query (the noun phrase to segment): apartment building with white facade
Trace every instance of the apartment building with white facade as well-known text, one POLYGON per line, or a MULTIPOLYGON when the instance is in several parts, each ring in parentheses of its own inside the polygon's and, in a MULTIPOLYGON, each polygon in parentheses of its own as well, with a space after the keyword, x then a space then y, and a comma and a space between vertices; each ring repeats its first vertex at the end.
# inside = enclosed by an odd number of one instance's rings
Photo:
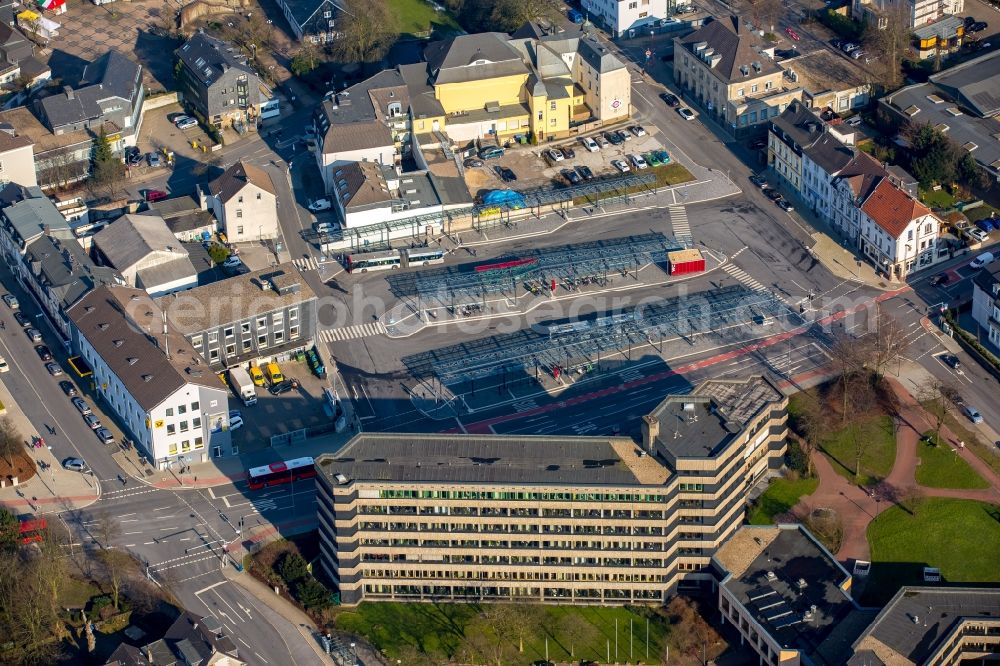
POLYGON ((586 14, 588 19, 600 24, 616 37, 625 36, 636 36, 645 26, 646 28, 669 16, 669 6, 673 4, 667 0, 582 0, 580 7, 586 14))
POLYGON ((240 161, 230 167, 221 175, 200 189, 202 207, 211 210, 230 243, 275 239, 280 236, 278 219, 276 190, 270 177, 262 168, 240 161))
POLYGON ((980 333, 985 332, 986 338, 993 347, 994 354, 1000 352, 1000 261, 995 261, 979 271, 973 280, 974 287, 972 305, 972 316, 980 328, 980 333))
POLYGON ((927 207, 908 195, 887 178, 879 181, 872 192, 861 205, 861 225, 859 249, 876 267, 892 280, 904 280, 910 273, 931 266, 938 258, 937 245, 940 229, 940 221, 927 207))
POLYGON ((188 341, 167 322, 155 301, 144 290, 122 286, 105 286, 90 292, 67 311, 73 327, 72 347, 93 369, 91 380, 106 408, 115 413, 138 449, 160 470, 234 454, 228 429, 228 390, 188 341))
POLYGON ((663 603, 676 587, 708 585, 710 555, 744 520, 748 490, 780 464, 786 447, 787 398, 767 378, 753 377, 743 380, 706 381, 688 395, 668 397, 642 420, 642 442, 616 437, 582 437, 360 433, 337 452, 317 457, 321 561, 324 573, 335 583, 344 604, 353 605, 365 600, 452 601, 510 600, 586 604, 663 603))

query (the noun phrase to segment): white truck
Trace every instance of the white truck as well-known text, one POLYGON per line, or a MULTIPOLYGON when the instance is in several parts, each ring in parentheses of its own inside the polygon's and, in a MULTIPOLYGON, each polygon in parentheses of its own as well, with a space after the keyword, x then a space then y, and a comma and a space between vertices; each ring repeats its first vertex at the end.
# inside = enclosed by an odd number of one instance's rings
POLYGON ((229 368, 229 378, 234 391, 242 400, 245 406, 250 406, 256 404, 257 400, 255 387, 247 370, 241 367, 229 368))

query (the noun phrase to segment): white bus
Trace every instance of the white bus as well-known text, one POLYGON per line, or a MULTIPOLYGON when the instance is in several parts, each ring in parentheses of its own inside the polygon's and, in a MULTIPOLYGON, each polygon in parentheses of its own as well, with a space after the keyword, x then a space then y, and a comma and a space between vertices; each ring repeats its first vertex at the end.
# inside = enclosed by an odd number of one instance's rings
POLYGON ((390 250, 386 251, 363 253, 353 253, 346 256, 346 268, 349 273, 358 272, 367 272, 371 270, 380 270, 395 269, 401 267, 401 253, 397 250, 390 250))
POLYGON ((444 251, 439 248, 433 249, 426 246, 421 248, 412 248, 404 250, 406 261, 405 266, 408 267, 444 263, 444 251))

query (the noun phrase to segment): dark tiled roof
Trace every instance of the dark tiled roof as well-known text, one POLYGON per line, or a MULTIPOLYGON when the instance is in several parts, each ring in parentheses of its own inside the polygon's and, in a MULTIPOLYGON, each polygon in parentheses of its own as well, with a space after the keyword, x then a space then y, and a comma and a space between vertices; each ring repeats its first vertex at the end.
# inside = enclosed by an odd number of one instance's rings
POLYGON ((392 145, 392 138, 388 123, 390 104, 399 104, 400 116, 406 116, 410 109, 410 92, 402 75, 395 69, 387 69, 337 94, 334 100, 324 100, 319 111, 325 118, 328 128, 322 145, 326 154, 392 145))
POLYGON ((322 10, 330 10, 334 19, 337 19, 345 10, 340 4, 331 0, 279 0, 279 4, 288 11, 294 21, 301 27, 305 25, 316 13, 322 10))
POLYGON ((527 73, 527 68, 517 51, 510 45, 506 34, 497 32, 489 32, 466 35, 460 35, 444 40, 432 43, 425 49, 424 56, 428 64, 428 69, 437 84, 457 83, 527 73), (472 65, 478 61, 483 61, 481 65, 472 65))
POLYGON ((929 78, 932 82, 956 98, 967 108, 973 111, 981 118, 994 116, 1000 113, 1000 51, 994 51, 989 54, 948 69, 929 78))
POLYGON ((804 149, 804 153, 826 173, 834 176, 840 173, 851 161, 854 157, 854 151, 829 133, 824 132, 822 136, 811 145, 804 149))
POLYGON ((714 69, 724 80, 732 82, 782 71, 774 61, 759 52, 765 45, 762 39, 750 29, 745 26, 738 16, 730 16, 710 22, 681 40, 681 44, 693 53, 694 45, 703 42, 722 58, 714 69), (745 66, 750 75, 745 77, 740 68, 745 66), (753 63, 758 63, 761 68, 760 72, 755 71, 753 63))
POLYGON ((372 162, 352 162, 337 169, 342 172, 336 176, 338 182, 335 189, 335 194, 344 207, 348 209, 366 207, 374 204, 391 202, 394 197, 388 188, 379 165, 372 162), (345 185, 339 185, 342 178, 345 185))
POLYGON ((810 145, 822 136, 824 124, 822 120, 804 104, 798 101, 794 101, 776 118, 772 121, 773 125, 801 148, 810 145))
POLYGON ((94 289, 103 285, 114 285, 122 280, 114 269, 96 266, 87 254, 75 239, 59 240, 45 233, 26 247, 25 261, 33 274, 37 275, 39 283, 47 287, 52 294, 59 300, 63 309, 68 308, 94 289))
POLYGON ((232 46, 227 43, 199 31, 175 52, 194 77, 205 87, 210 87, 219 77, 226 68, 236 69, 245 73, 251 78, 252 85, 256 85, 257 76, 246 63, 245 56, 232 46))
POLYGON ((105 286, 91 292, 70 309, 67 314, 78 329, 142 408, 148 412, 188 382, 216 389, 222 388, 206 362, 194 350, 186 339, 170 325, 164 337, 162 314, 156 302, 144 290, 120 286, 111 287, 105 286))
POLYGON ((22 135, 18 135, 15 131, 12 135, 9 130, 0 125, 0 153, 18 149, 28 146, 33 145, 33 141, 29 138, 22 135))
POLYGON ((412 112, 414 118, 441 116, 445 115, 443 108, 435 96, 434 90, 430 83, 429 76, 426 63, 415 63, 417 64, 400 65, 398 69, 408 88, 412 112))
POLYGON ((394 145, 391 131, 384 123, 377 121, 330 125, 324 138, 323 148, 324 154, 331 154, 340 152, 366 149, 394 145))
POLYGON ((880 180, 888 177, 888 173, 880 163, 868 154, 861 151, 855 151, 854 157, 851 161, 841 172, 837 177, 847 181, 856 197, 863 201, 875 188, 880 180))
POLYGON ((275 196, 276 192, 274 185, 269 175, 261 168, 251 164, 240 161, 230 167, 221 175, 208 185, 210 192, 225 203, 245 188, 248 184, 252 184, 275 196))
POLYGON ((83 78, 83 85, 70 93, 66 91, 42 99, 39 103, 51 127, 55 128, 70 124, 98 118, 102 115, 101 102, 114 97, 126 100, 131 104, 135 102, 141 87, 141 66, 113 49, 85 67, 83 78))
POLYGON ((109 657, 105 663, 105 666, 151 666, 150 662, 147 660, 145 652, 139 648, 122 642, 109 657))

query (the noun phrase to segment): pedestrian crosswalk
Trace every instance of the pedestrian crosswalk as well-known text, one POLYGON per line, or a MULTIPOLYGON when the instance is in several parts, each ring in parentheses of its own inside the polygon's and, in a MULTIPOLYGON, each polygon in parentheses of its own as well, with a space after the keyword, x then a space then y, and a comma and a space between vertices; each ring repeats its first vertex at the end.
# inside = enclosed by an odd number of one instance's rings
POLYGON ((678 204, 668 206, 668 211, 670 216, 674 238, 688 246, 692 241, 692 237, 688 220, 685 206, 678 204))
POLYGON ((291 261, 300 271, 317 270, 318 268, 318 263, 315 258, 310 256, 311 257, 296 258, 291 261))
POLYGON ((367 337, 384 334, 386 331, 385 326, 380 322, 370 322, 372 323, 360 324, 348 327, 321 330, 319 333, 320 338, 325 342, 334 342, 367 337))
POLYGON ((732 263, 727 263, 721 268, 726 272, 742 284, 755 291, 762 292, 767 291, 766 287, 743 270, 732 263))

